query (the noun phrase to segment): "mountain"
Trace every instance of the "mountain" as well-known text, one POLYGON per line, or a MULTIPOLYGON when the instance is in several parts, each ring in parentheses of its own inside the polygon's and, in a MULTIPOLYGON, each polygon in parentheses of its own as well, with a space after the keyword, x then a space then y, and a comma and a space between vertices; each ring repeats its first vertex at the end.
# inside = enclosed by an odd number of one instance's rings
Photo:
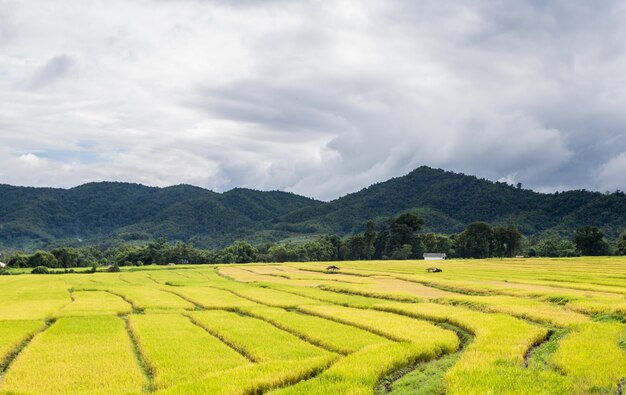
POLYGON ((577 226, 592 225, 602 228, 610 237, 617 237, 626 227, 626 196, 622 193, 604 194, 582 190, 545 194, 514 187, 504 183, 492 181, 423 166, 418 168, 406 175, 373 185, 358 192, 346 195, 325 205, 323 209, 307 207, 289 213, 278 220, 286 223, 318 226, 320 231, 333 231, 341 233, 348 233, 362 230, 364 221, 375 218, 383 219, 403 211, 413 211, 419 213, 425 220, 427 230, 445 233, 461 232, 470 222, 482 221, 503 225, 512 224, 528 235, 552 231, 568 237, 577 226))
POLYGON ((405 176, 391 179, 329 202, 323 202, 286 192, 237 188, 224 193, 217 193, 194 186, 180 185, 163 188, 116 182, 91 183, 69 189, 18 187, 0 184, 0 247, 32 250, 60 245, 103 244, 107 245, 123 242, 143 242, 158 237, 191 242, 198 247, 216 247, 226 245, 237 239, 245 239, 255 242, 266 242, 325 233, 344 235, 361 231, 368 220, 383 221, 390 216, 407 211, 416 212, 425 219, 425 230, 446 233, 459 232, 473 221, 485 221, 495 224, 512 224, 528 235, 556 234, 567 237, 579 226, 592 225, 602 228, 609 237, 613 238, 626 228, 626 196, 622 193, 604 194, 582 190, 545 194, 461 174, 421 166, 405 176))

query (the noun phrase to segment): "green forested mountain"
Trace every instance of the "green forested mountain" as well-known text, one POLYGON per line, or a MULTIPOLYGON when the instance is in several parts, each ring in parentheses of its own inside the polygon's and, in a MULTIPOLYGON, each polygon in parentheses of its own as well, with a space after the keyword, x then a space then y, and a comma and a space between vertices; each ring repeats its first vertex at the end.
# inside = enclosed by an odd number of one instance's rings
POLYGON ((591 225, 599 227, 612 239, 626 228, 626 196, 620 192, 611 194, 583 191, 572 191, 553 194, 544 194, 455 173, 421 166, 407 175, 382 182, 330 202, 322 202, 289 193, 276 191, 265 192, 238 188, 221 194, 193 186, 183 185, 161 188, 114 182, 91 183, 70 189, 35 188, 0 185, 0 247, 31 249, 67 244, 110 244, 133 241, 140 242, 158 237, 191 242, 200 247, 224 246, 237 239, 246 239, 255 242, 271 241, 324 233, 347 234, 362 230, 368 220, 382 220, 398 213, 412 210, 424 218, 426 230, 447 233, 459 232, 468 224, 475 221, 515 225, 526 235, 556 233, 568 237, 578 226, 591 225))

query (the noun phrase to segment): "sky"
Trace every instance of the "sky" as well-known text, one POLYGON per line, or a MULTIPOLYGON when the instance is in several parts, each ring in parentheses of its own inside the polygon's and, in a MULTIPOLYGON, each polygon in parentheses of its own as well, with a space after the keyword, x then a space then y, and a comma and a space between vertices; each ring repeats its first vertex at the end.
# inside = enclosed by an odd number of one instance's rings
POLYGON ((601 191, 626 190, 626 1, 569 0, 485 1, 395 0, 105 0, 0 0, 0 183, 31 186, 71 187, 93 181, 125 181, 160 186, 188 183, 221 192, 236 187, 289 191, 327 201, 425 165, 507 182, 545 192, 582 188, 601 191))

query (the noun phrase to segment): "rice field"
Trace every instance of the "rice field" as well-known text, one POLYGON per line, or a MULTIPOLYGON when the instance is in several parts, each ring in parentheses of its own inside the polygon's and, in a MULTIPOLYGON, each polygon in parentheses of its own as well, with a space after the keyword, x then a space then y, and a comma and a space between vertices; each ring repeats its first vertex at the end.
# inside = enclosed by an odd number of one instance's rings
POLYGON ((338 262, 339 273, 326 273, 327 263, 297 263, 126 268, 120 273, 0 276, 0 394, 451 394, 626 394, 626 258, 572 258, 560 259, 453 260, 437 262, 412 261, 338 262), (427 273, 430 265, 443 269, 442 273, 427 273))

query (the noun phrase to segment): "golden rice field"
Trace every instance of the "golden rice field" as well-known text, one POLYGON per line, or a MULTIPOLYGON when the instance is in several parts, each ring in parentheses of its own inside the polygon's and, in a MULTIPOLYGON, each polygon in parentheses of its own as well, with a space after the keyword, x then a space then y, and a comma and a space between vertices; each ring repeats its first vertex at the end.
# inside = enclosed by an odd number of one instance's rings
POLYGON ((116 273, 0 276, 0 394, 440 394, 626 394, 626 258, 572 258, 560 259, 454 260, 441 262, 405 261, 339 262, 339 273, 326 273, 327 263, 306 263, 148 267, 116 273), (444 271, 430 274, 425 268, 435 265, 444 271))

